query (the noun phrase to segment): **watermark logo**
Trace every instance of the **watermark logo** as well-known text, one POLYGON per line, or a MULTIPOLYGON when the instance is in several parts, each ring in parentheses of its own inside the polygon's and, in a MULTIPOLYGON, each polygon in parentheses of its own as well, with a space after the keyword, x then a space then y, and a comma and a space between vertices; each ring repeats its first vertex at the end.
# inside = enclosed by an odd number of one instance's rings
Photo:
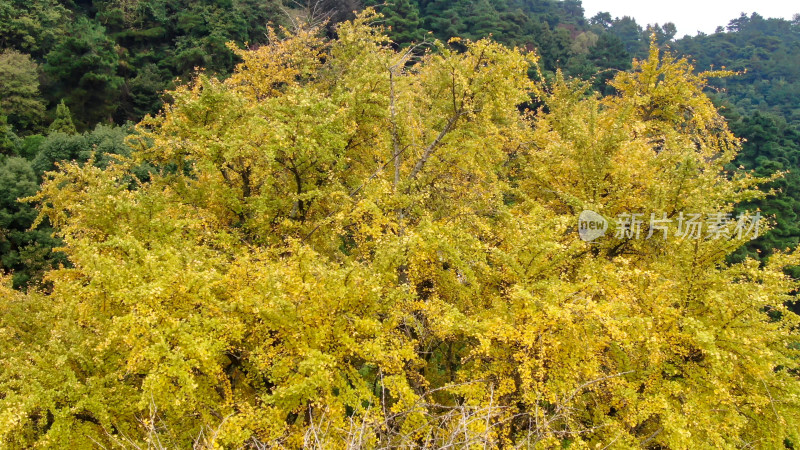
MULTIPOLYGON (((618 213, 614 226, 614 237, 618 239, 650 239, 654 237, 665 239, 671 236, 682 239, 721 239, 744 238, 755 239, 759 236, 761 215, 758 211, 753 215, 742 213, 735 217, 729 213, 716 212, 708 214, 680 212, 677 217, 668 217, 665 212, 658 216, 654 213, 647 215, 643 213, 618 213)), ((579 234, 581 239, 587 242, 591 242, 600 237, 604 236, 608 228, 608 222, 599 214, 590 210, 584 210, 579 216, 579 234)))
POLYGON ((587 242, 590 242, 598 238, 603 236, 608 228, 608 223, 606 219, 596 212, 589 210, 584 210, 579 217, 579 234, 581 239, 587 242))

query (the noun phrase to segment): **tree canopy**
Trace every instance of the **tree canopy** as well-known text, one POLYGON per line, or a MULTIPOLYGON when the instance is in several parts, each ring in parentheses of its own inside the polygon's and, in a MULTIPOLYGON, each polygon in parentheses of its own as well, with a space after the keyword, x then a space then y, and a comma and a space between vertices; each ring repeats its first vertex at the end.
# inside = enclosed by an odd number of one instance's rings
POLYGON ((39 92, 38 67, 36 63, 31 60, 30 56, 12 50, 0 51, 0 109, 6 116, 11 125, 18 130, 34 130, 40 123, 44 114, 45 106, 39 92))
POLYGON ((730 265, 725 258, 748 240, 729 229, 725 239, 676 237, 677 220, 666 228, 670 238, 636 239, 614 232, 592 244, 579 238, 578 215, 588 209, 609 220, 626 213, 657 213, 673 220, 687 213, 732 214, 736 205, 765 197, 757 185, 776 178, 724 173, 741 147, 703 90, 711 78, 728 72, 695 73, 690 63, 650 47, 648 57, 611 80, 614 94, 602 97, 558 74, 549 82, 530 80, 539 58, 488 39, 436 42, 425 52, 392 44, 369 10, 326 39, 313 27, 271 36, 267 45, 235 52, 241 61, 224 82, 200 73, 171 92, 163 112, 140 122, 128 142, 133 151, 98 164, 95 156, 48 173, 39 193, 29 198, 56 229, 71 265, 48 272, 49 291, 20 293, 1 286, 0 305, 0 443, 6 446, 112 445, 338 447, 496 446, 685 448, 799 444, 798 319, 785 305, 797 283, 783 271, 798 260, 796 252, 777 252, 763 264, 750 258, 730 265), (147 178, 135 173, 143 163, 154 167, 147 178))

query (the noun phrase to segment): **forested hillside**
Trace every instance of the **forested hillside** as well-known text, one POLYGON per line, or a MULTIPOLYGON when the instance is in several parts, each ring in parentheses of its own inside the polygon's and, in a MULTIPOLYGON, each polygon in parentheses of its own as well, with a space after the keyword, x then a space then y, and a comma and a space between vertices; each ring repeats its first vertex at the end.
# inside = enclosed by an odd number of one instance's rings
POLYGON ((800 17, 791 22, 778 19, 766 19, 756 14, 735 18, 725 28, 721 27, 712 35, 680 39, 672 45, 679 53, 689 55, 698 67, 723 68, 736 71, 737 75, 713 81, 709 93, 722 110, 735 134, 744 140, 742 151, 734 164, 763 175, 780 171, 785 173, 783 179, 767 187, 779 190, 775 196, 752 205, 775 217, 777 227, 769 235, 749 246, 750 256, 767 255, 775 248, 793 248, 798 244, 800 216, 800 63, 800 17))
POLYGON ((714 33, 677 39, 672 23, 647 25, 601 13, 587 19, 579 0, 207 1, 169 0, 111 1, 0 0, 0 448, 647 448, 799 448, 800 438, 800 317, 796 313, 800 252, 800 22, 743 14, 714 33), (606 225, 587 240, 584 217, 606 225))

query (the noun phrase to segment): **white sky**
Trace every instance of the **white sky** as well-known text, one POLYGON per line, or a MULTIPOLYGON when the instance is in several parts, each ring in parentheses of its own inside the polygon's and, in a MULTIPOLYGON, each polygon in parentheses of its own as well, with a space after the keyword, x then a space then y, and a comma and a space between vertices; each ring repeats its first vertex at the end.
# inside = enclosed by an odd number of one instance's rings
POLYGON ((673 22, 677 28, 676 39, 687 35, 696 35, 698 30, 708 34, 713 33, 717 26, 726 26, 730 20, 739 17, 743 11, 749 16, 753 11, 766 18, 777 17, 792 19, 794 14, 800 13, 800 4, 795 0, 664 0, 657 1, 648 0, 582 0, 586 18, 590 18, 600 11, 609 12, 613 18, 627 15, 633 17, 640 26, 655 23, 673 22))

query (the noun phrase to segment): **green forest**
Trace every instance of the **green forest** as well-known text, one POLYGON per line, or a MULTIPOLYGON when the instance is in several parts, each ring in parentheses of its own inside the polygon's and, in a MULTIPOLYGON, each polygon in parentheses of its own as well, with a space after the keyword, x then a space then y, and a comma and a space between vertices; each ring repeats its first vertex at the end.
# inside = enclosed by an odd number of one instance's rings
POLYGON ((579 0, 0 0, 0 448, 645 448, 800 448, 800 181, 800 14, 787 21, 744 12, 710 34, 679 37, 674 23, 644 24, 604 12, 588 18, 579 0), (586 217, 603 227, 587 239, 586 217))

